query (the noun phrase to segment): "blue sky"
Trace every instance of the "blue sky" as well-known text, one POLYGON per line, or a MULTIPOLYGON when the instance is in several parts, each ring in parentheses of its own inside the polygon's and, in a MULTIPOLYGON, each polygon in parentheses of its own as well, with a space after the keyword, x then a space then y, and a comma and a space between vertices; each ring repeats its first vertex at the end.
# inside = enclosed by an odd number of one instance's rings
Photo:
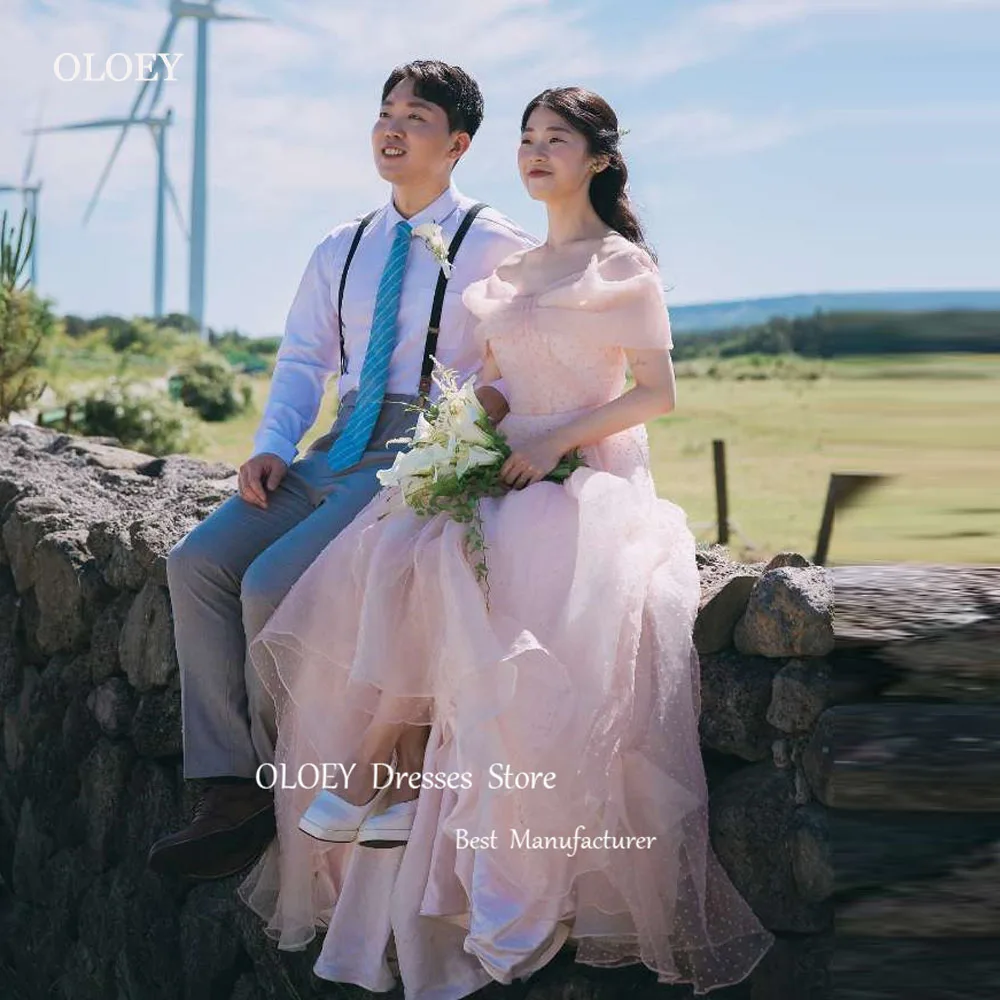
MULTIPOLYGON (((384 6, 335 0, 220 0, 219 9, 267 15, 270 24, 214 24, 211 29, 210 193, 206 320, 211 326, 277 334, 311 248, 331 226, 379 204, 388 194, 372 166, 367 136, 385 74, 395 63, 424 56, 460 62, 479 79, 487 100, 487 120, 455 177, 459 185, 541 234, 545 217, 521 190, 514 163, 520 109, 544 86, 572 83, 593 87, 609 99, 630 131, 625 141, 636 199, 658 251, 670 301, 676 304, 802 292, 1000 288, 1000 0, 474 0, 428 0, 384 6)), ((62 312, 135 314, 151 312, 154 157, 150 140, 131 133, 100 204, 85 229, 81 217, 114 140, 110 133, 46 136, 38 146, 35 173, 43 182, 39 287, 62 312)), ((60 83, 52 69, 60 52, 107 54, 154 50, 168 19, 164 0, 1 0, 0 5, 0 184, 18 181, 39 104, 47 124, 125 113, 137 83, 60 83)), ((169 140, 171 176, 188 214, 195 29, 186 21, 170 47, 183 56, 160 105, 176 111, 169 140)), ((170 222, 167 309, 186 310, 186 245, 170 222)), ((18 208, 10 196, 0 194, 0 207, 18 208)))

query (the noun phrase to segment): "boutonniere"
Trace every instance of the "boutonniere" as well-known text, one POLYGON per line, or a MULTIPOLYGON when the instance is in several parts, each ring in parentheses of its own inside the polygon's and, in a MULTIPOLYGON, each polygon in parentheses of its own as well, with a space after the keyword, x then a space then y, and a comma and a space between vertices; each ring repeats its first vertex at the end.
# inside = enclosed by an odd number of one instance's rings
POLYGON ((442 228, 439 224, 431 222, 418 225, 413 231, 413 236, 422 240, 428 249, 439 263, 445 278, 450 278, 452 264, 448 258, 448 247, 445 240, 442 228))

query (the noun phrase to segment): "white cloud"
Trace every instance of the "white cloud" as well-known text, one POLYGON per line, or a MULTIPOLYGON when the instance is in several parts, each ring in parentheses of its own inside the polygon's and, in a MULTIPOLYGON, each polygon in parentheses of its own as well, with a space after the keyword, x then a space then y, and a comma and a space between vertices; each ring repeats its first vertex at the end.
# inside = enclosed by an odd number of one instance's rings
POLYGON ((676 18, 665 27, 654 31, 623 66, 623 73, 635 80, 654 78, 724 58, 749 44, 756 43, 768 30, 799 25, 819 17, 839 14, 859 16, 926 11, 1000 10, 1000 0, 720 0, 720 2, 700 3, 689 12, 676 18))
POLYGON ((715 109, 693 109, 663 113, 646 122, 634 138, 637 147, 656 146, 659 155, 672 160, 687 158, 736 156, 777 147, 804 136, 829 130, 899 125, 1000 124, 1000 104, 963 104, 931 104, 913 107, 861 108, 828 109, 797 116, 738 116, 715 109))

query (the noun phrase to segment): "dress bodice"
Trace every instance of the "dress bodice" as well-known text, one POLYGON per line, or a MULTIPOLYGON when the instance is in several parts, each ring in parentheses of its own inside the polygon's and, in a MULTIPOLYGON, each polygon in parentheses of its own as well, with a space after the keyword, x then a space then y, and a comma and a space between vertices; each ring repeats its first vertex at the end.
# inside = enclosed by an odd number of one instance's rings
POLYGON ((594 240, 584 240, 553 251, 545 247, 514 253, 490 276, 469 286, 464 293, 465 304, 479 320, 477 334, 485 350, 487 344, 503 374, 512 414, 549 414, 598 406, 619 396, 625 388, 626 349, 670 348, 670 328, 658 272, 646 252, 616 234, 594 240))

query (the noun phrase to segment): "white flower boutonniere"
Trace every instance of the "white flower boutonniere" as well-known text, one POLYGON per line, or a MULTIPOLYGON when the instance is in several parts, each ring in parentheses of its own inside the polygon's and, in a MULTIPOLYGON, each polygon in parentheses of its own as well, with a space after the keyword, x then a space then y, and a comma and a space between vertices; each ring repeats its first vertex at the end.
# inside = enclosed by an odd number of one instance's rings
POLYGON ((448 258, 448 247, 445 241, 442 228, 439 224, 431 222, 422 224, 413 229, 413 236, 421 239, 439 263, 445 278, 450 278, 452 265, 448 258))

